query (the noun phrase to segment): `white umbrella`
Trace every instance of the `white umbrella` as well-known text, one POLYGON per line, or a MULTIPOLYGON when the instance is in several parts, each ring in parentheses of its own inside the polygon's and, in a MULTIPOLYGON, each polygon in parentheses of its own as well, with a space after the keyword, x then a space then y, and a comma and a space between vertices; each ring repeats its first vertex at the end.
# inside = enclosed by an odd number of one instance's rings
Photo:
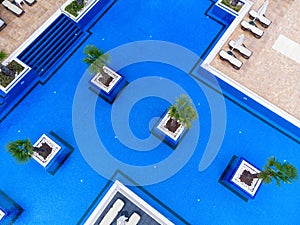
POLYGON ((270 1, 266 0, 261 6, 258 10, 257 14, 258 12, 258 15, 263 16, 265 14, 267 7, 269 3, 269 2, 270 1))
POLYGON ((241 34, 235 42, 233 48, 232 46, 232 50, 239 48, 243 43, 244 39, 244 34, 241 34))

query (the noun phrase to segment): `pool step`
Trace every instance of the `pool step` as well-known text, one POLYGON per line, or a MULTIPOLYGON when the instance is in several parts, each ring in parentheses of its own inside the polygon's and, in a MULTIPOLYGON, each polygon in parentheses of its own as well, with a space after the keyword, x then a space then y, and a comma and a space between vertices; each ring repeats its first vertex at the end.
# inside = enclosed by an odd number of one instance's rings
POLYGON ((77 41, 83 36, 84 32, 69 18, 62 14, 37 38, 18 56, 19 59, 36 71, 38 75, 42 76, 54 66, 62 57, 74 44, 77 41))

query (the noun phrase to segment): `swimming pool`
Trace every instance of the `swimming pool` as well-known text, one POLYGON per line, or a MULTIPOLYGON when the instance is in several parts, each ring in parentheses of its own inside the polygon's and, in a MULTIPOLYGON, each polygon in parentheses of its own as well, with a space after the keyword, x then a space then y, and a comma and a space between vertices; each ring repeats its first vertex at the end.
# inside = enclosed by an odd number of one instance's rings
MULTIPOLYGON (((25 209, 15 224, 76 224, 84 214, 97 196, 109 181, 92 169, 83 158, 75 138, 74 126, 72 122, 74 94, 82 77, 89 77, 85 72, 86 67, 81 61, 83 47, 87 44, 94 44, 107 51, 126 43, 143 40, 161 40, 172 42, 191 50, 198 55, 202 55, 215 37, 223 29, 223 25, 206 17, 205 13, 212 2, 207 0, 200 4, 196 1, 169 3, 171 2, 150 1, 146 2, 118 0, 90 29, 91 35, 57 72, 43 85, 37 85, 30 93, 0 124, 1 132, 0 144, 4 147, 9 140, 28 138, 34 141, 44 132, 54 131, 76 149, 54 176, 46 172, 36 163, 32 161, 25 165, 18 165, 5 150, 0 152, 1 163, 0 188, 25 209)), ((175 152, 184 158, 186 151, 190 156, 189 160, 176 174, 158 183, 146 185, 143 188, 190 224, 274 224, 297 224, 299 218, 297 209, 300 204, 300 197, 296 194, 299 189, 299 181, 290 186, 284 186, 279 189, 275 185, 263 186, 254 200, 246 203, 217 182, 233 154, 245 157, 260 168, 269 156, 274 155, 281 159, 285 159, 296 165, 300 165, 299 140, 291 139, 283 133, 261 120, 254 114, 242 108, 229 99, 218 94, 173 65, 151 61, 144 61, 127 66, 118 71, 131 83, 152 76, 156 80, 172 81, 185 90, 192 98, 199 115, 199 133, 191 130, 175 152), (205 150, 212 131, 212 114, 207 95, 213 96, 215 100, 222 99, 226 110, 226 132, 218 155, 209 168, 199 173, 198 169, 200 160, 205 150), (195 151, 189 152, 189 144, 199 136, 195 151)), ((135 151, 121 143, 115 133, 111 118, 112 106, 88 90, 87 82, 85 96, 95 99, 95 123, 100 139, 113 156, 122 162, 138 166, 155 165, 175 153, 163 143, 149 151, 135 151)), ((129 123, 133 133, 142 140, 149 136, 149 126, 153 123, 152 118, 159 117, 169 104, 167 100, 156 96, 148 96, 135 103, 130 112, 129 123)), ((129 187, 156 206, 155 200, 135 187, 129 187)), ((125 98, 131 94, 125 91, 117 100, 119 104, 131 100, 125 98)), ((111 167, 102 157, 95 160, 103 167, 111 167)), ((83 123, 89 112, 85 108, 81 108, 83 123)), ((144 175, 153 178, 161 172, 144 175)), ((131 52, 125 52, 125 59, 131 52)), ((178 93, 170 93, 171 97, 178 93)), ((147 85, 139 88, 146 89, 147 85)), ((140 54, 146 51, 142 49, 140 54)))

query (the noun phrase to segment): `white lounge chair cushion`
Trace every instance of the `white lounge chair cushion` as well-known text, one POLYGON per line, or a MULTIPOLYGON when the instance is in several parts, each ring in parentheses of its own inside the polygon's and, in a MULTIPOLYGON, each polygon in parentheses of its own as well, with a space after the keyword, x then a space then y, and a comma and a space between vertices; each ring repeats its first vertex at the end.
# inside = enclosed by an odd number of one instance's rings
POLYGON ((5 216, 5 212, 1 209, 0 210, 0 220, 5 216))
MULTIPOLYGON (((242 45, 237 48, 234 49, 236 49, 242 54, 248 57, 250 57, 252 54, 252 52, 248 49, 242 45)), ((233 48, 235 44, 235 41, 234 40, 230 40, 229 43, 228 43, 231 48, 233 48)))
POLYGON ((261 37, 263 35, 264 31, 263 31, 257 27, 253 25, 252 25, 248 22, 244 20, 241 22, 241 26, 248 30, 249 30, 253 33, 261 37))
POLYGON ((124 204, 125 204, 123 200, 119 199, 117 199, 109 210, 103 218, 99 224, 100 225, 106 225, 111 224, 117 215, 121 210, 124 206, 124 204))
POLYGON ((251 9, 249 12, 249 15, 252 17, 257 19, 262 23, 268 26, 270 25, 272 21, 267 18, 263 15, 259 15, 255 10, 251 9))
POLYGON ((229 54, 229 53, 224 50, 221 50, 219 53, 220 57, 230 62, 230 63, 238 68, 240 68, 241 67, 243 63, 238 59, 234 57, 235 56, 229 54))
POLYGON ((26 3, 30 5, 32 5, 37 1, 35 0, 25 0, 26 3))
POLYGON ((5 23, 1 18, 0 21, 0 29, 5 23))
POLYGON ((127 223, 126 221, 126 225, 137 225, 141 218, 140 215, 134 212, 130 217, 128 221, 127 223))
POLYGON ((18 7, 14 4, 7 0, 4 0, 2 3, 3 7, 4 6, 13 12, 18 15, 21 15, 23 12, 23 10, 18 7))

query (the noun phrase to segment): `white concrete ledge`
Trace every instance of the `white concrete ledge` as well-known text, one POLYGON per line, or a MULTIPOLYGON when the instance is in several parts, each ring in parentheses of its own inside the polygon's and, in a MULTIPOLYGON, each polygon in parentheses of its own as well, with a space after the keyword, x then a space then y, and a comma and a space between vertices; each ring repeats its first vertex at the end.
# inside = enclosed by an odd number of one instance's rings
POLYGON ((133 192, 120 182, 117 179, 115 182, 108 191, 101 201, 97 206, 84 224, 87 225, 94 225, 97 220, 111 201, 117 192, 121 193, 124 196, 142 210, 147 214, 152 217, 152 219, 163 225, 174 225, 174 223, 173 223, 147 203, 133 192))
POLYGON ((58 152, 61 148, 61 146, 60 146, 49 137, 45 134, 43 134, 37 141, 33 146, 33 147, 37 147, 37 148, 41 147, 43 143, 46 143, 50 148, 51 146, 52 150, 50 154, 48 155, 46 159, 45 159, 40 155, 36 152, 33 153, 32 157, 40 164, 44 167, 46 167, 58 152))
POLYGON ((180 136, 183 132, 185 128, 184 127, 181 123, 180 125, 174 133, 167 129, 166 126, 167 123, 171 117, 169 115, 169 110, 157 126, 157 130, 158 129, 166 135, 175 141, 177 141, 180 136))
POLYGON ((260 170, 259 170, 245 160, 242 160, 242 161, 233 177, 232 177, 231 181, 248 193, 252 196, 255 196, 256 193, 261 184, 262 180, 258 178, 253 178, 253 180, 250 186, 241 181, 240 178, 242 174, 245 170, 251 173, 252 174, 256 174, 260 172, 260 170))
POLYGON ((117 83, 122 77, 114 71, 108 67, 107 66, 103 66, 103 71, 112 78, 112 80, 109 84, 108 86, 104 85, 99 79, 100 78, 103 76, 101 73, 97 73, 91 80, 91 83, 100 89, 108 93, 114 88, 117 83))

